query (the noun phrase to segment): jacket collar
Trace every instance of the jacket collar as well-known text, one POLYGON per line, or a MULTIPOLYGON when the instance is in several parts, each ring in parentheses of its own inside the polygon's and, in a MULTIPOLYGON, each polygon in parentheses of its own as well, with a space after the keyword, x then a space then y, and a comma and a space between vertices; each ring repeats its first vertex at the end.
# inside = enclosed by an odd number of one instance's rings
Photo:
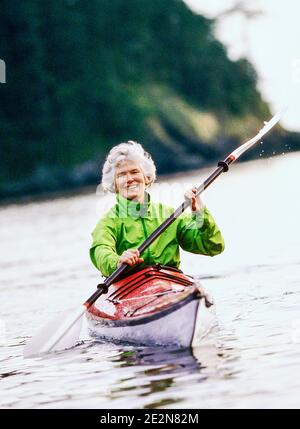
POLYGON ((123 198, 118 192, 116 196, 117 202, 117 212, 118 216, 122 218, 131 217, 137 218, 142 217, 146 217, 149 215, 151 207, 151 199, 149 193, 145 192, 144 202, 142 203, 124 198, 123 198))

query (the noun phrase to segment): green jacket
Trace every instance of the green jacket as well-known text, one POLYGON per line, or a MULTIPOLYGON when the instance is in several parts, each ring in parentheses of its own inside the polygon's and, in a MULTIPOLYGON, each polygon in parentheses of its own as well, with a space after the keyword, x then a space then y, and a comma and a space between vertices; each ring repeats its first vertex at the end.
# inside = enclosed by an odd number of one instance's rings
MULTIPOLYGON (((93 241, 90 251, 90 256, 93 263, 105 276, 109 276, 117 267, 119 257, 125 250, 137 248, 174 210, 159 203, 152 203, 148 194, 149 202, 142 204, 125 199, 117 193, 117 202, 98 223, 92 233, 93 241)), ((178 268, 180 264, 180 255, 179 246, 186 251, 199 254, 214 256, 224 251, 224 241, 220 231, 209 211, 206 207, 201 214, 192 214, 184 213, 175 220, 141 255, 144 261, 140 266, 148 265, 157 263, 178 268)))

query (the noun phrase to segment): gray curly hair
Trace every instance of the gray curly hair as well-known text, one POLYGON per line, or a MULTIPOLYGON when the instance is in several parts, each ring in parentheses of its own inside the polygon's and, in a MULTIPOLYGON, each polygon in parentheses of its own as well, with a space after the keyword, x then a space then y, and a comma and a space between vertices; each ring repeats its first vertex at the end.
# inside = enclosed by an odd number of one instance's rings
POLYGON ((115 173, 116 167, 127 160, 136 161, 138 162, 145 176, 149 180, 148 187, 155 181, 156 177, 156 168, 154 163, 149 153, 144 150, 142 146, 138 143, 133 141, 127 141, 129 142, 119 144, 111 149, 104 164, 102 172, 102 186, 105 191, 116 192, 115 183, 115 173))

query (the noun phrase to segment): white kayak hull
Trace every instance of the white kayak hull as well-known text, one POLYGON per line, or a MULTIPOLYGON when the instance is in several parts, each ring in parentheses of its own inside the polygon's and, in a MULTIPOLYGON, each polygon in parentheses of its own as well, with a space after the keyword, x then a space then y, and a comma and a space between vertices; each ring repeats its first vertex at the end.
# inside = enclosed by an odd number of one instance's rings
POLYGON ((106 340, 116 342, 130 343, 151 346, 168 346, 172 345, 183 348, 195 347, 201 344, 201 342, 215 324, 215 316, 214 305, 208 308, 206 307, 204 298, 200 299, 194 298, 182 303, 174 309, 156 314, 155 317, 139 317, 129 323, 108 322, 87 312, 88 326, 90 335, 101 340, 106 340))

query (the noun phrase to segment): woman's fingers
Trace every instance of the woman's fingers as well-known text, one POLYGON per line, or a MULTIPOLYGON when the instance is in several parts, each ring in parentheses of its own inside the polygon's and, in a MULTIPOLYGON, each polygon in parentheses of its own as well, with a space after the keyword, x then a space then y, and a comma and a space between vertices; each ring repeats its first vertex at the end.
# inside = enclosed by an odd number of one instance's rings
POLYGON ((194 195, 191 200, 191 205, 192 211, 196 211, 197 207, 197 203, 196 198, 194 195))
POLYGON ((132 266, 136 264, 142 263, 144 261, 143 258, 139 258, 136 260, 131 258, 127 258, 122 260, 122 263, 126 263, 128 265, 132 266))
POLYGON ((195 187, 191 189, 186 191, 184 195, 185 195, 185 198, 190 199, 195 198, 196 196, 197 188, 195 187))
POLYGON ((128 265, 132 266, 138 263, 140 263, 144 261, 143 258, 140 258, 138 249, 128 249, 122 254, 119 260, 119 263, 125 263, 128 265))
POLYGON ((197 188, 195 187, 194 187, 191 189, 186 191, 184 195, 187 200, 190 201, 192 211, 194 212, 198 212, 202 210, 205 206, 205 205, 201 198, 200 199, 200 195, 196 196, 197 192, 197 188))
POLYGON ((196 188, 192 188, 192 189, 185 192, 185 198, 191 202, 191 207, 193 211, 195 211, 197 207, 197 203, 196 196, 197 189, 196 188))

